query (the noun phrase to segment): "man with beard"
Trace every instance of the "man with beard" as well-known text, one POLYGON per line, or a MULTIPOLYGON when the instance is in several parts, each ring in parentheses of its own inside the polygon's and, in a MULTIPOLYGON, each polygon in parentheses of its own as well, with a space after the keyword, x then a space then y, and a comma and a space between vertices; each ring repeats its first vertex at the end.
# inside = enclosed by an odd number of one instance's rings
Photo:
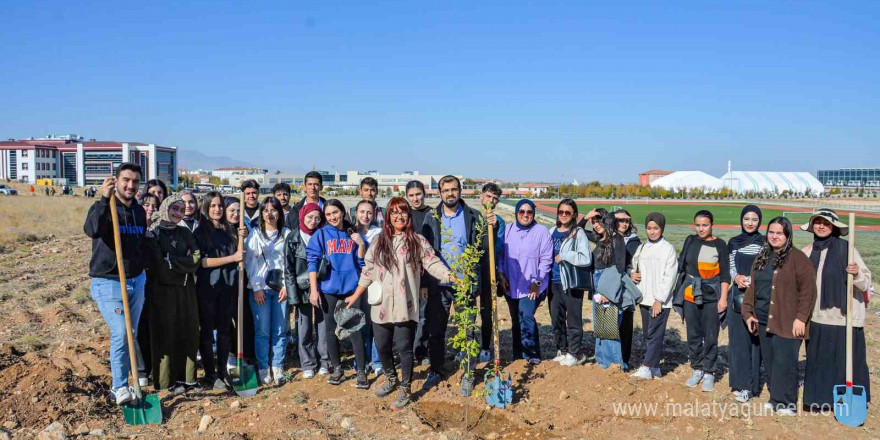
MULTIPOLYGON (((448 266, 460 258, 467 246, 475 243, 479 233, 478 222, 482 215, 479 211, 468 207, 461 198, 461 183, 457 177, 448 175, 440 179, 438 183, 442 202, 436 209, 426 215, 422 229, 422 233, 440 257, 448 266)), ((445 360, 446 332, 450 309, 455 295, 454 287, 450 284, 441 284, 435 279, 428 277, 428 294, 426 310, 426 327, 428 334, 428 354, 431 365, 429 375, 422 388, 426 390, 439 384, 444 378, 443 368, 445 360)), ((461 395, 469 396, 473 388, 473 379, 462 378, 461 395)), ((479 286, 475 286, 474 291, 479 290, 479 286)), ((477 362, 474 358, 472 368, 477 362)), ((478 272, 477 280, 481 279, 478 272)), ((480 271, 479 265, 475 270, 480 271)))

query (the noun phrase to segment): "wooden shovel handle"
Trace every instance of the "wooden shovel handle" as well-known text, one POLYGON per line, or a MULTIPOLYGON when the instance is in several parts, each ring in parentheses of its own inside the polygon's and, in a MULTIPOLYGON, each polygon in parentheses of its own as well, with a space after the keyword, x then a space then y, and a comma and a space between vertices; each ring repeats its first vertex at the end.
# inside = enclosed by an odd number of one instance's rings
POLYGON ((138 379, 137 368, 137 359, 135 349, 134 340, 131 322, 131 317, 124 265, 119 228, 118 214, 116 205, 117 197, 115 189, 109 200, 113 231, 114 245, 122 299, 125 322, 127 343, 130 361, 130 370, 133 380, 129 383, 133 385, 137 399, 141 397, 141 393, 138 379))

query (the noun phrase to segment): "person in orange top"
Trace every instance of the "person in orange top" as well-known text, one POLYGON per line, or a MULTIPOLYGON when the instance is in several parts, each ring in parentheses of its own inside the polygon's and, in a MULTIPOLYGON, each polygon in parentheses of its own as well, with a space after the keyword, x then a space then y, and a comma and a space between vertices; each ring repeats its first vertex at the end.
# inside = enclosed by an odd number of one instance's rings
POLYGON ((689 276, 694 278, 692 285, 685 288, 684 294, 683 311, 686 323, 688 355, 694 373, 686 382, 686 386, 695 387, 701 383, 703 391, 710 392, 714 389, 715 373, 718 355, 718 337, 720 325, 720 314, 727 309, 727 295, 730 282, 729 257, 726 243, 721 239, 713 235, 714 216, 710 211, 701 210, 696 213, 694 220, 696 234, 687 238, 679 258, 679 265, 689 276), (700 286, 695 292, 694 285, 700 286))

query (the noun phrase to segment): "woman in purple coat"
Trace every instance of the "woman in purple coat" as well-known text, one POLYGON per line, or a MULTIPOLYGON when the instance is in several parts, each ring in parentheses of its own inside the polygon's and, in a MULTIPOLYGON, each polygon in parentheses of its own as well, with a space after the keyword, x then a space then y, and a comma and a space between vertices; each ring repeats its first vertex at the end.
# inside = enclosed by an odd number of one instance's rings
POLYGON ((504 237, 503 256, 501 260, 501 280, 506 296, 512 322, 513 355, 514 359, 525 358, 531 364, 539 364, 541 359, 539 327, 535 319, 535 312, 545 297, 550 284, 550 276, 553 260, 553 246, 549 230, 535 221, 535 204, 526 198, 517 203, 515 210, 516 222, 507 226, 504 237))

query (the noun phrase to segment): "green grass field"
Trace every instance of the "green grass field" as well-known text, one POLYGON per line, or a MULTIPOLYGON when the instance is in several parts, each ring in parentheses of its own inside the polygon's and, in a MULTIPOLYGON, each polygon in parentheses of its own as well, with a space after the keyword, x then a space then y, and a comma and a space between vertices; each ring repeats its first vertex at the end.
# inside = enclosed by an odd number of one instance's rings
MULTIPOLYGON (((665 204, 661 202, 634 203, 626 204, 621 201, 614 204, 578 204, 579 211, 582 215, 594 208, 601 207, 611 211, 613 207, 620 206, 630 212, 637 224, 642 223, 647 214, 654 211, 662 212, 666 216, 668 225, 689 225, 693 223, 693 216, 699 209, 708 209, 713 213, 716 225, 723 225, 734 226, 739 224, 742 204, 665 204)), ((790 212, 786 214, 796 226, 807 221, 810 216, 808 212, 790 213, 804 209, 777 207, 769 208, 761 207, 765 222, 777 216, 783 215, 783 211, 790 212)), ((868 216, 857 214, 857 226, 880 226, 880 216, 868 216)), ((543 205, 540 209, 543 214, 554 217, 557 201, 537 201, 536 203, 543 205)), ((505 203, 516 205, 516 200, 505 200, 505 203)), ((841 217, 845 218, 845 214, 841 211, 841 217)))

